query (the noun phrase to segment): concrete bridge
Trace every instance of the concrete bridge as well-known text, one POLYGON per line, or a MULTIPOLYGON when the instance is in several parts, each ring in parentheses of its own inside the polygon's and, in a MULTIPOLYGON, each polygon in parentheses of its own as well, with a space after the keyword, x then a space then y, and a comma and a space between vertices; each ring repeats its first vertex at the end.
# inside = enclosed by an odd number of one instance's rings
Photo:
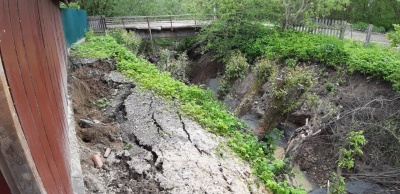
POLYGON ((160 38, 183 37, 195 36, 200 30, 203 26, 209 24, 213 17, 208 16, 201 19, 195 15, 185 14, 183 15, 173 15, 151 16, 131 16, 113 17, 93 16, 89 16, 88 19, 89 26, 97 33, 104 33, 108 29, 113 29, 120 28, 125 29, 129 31, 134 31, 139 37, 144 38, 160 38))

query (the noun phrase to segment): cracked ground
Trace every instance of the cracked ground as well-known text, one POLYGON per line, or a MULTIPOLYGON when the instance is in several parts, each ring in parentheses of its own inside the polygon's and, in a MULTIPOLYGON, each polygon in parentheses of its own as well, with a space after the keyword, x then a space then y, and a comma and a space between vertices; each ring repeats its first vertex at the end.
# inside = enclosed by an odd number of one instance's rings
POLYGON ((81 161, 87 193, 268 193, 255 181, 248 164, 242 161, 225 146, 226 139, 217 136, 206 131, 198 124, 180 113, 173 102, 165 100, 154 95, 150 92, 138 89, 121 74, 113 71, 114 67, 111 62, 98 61, 87 64, 81 61, 73 63, 76 67, 72 75, 72 93, 74 104, 75 119, 77 123, 77 133, 81 141, 81 161), (101 156, 104 164, 101 168, 95 166, 90 156, 97 153, 101 156), (107 105, 99 107, 95 102, 99 99, 107 99, 107 105), (106 149, 112 150, 108 156, 103 155, 106 149))

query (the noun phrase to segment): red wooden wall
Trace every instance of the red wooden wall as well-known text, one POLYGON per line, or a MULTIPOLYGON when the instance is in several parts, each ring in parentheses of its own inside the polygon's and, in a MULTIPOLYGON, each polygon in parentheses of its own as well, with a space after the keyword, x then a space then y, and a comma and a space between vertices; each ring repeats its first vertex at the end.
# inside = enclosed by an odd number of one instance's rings
POLYGON ((10 90, 20 122, 35 164, 47 193, 51 194, 72 193, 69 170, 69 159, 67 127, 67 84, 66 65, 67 57, 59 7, 59 1, 53 0, 0 0, 0 53, 10 90))
POLYGON ((9 194, 11 193, 9 188, 4 178, 2 173, 0 171, 0 193, 5 194, 9 194))

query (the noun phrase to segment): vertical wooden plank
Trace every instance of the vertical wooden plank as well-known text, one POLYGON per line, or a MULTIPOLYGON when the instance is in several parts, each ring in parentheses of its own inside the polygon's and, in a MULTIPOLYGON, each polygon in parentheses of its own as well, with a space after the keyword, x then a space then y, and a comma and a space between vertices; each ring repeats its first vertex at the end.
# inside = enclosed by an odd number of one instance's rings
MULTIPOLYGON (((61 103, 58 103, 60 113, 62 117, 59 122, 63 123, 62 135, 63 141, 63 157, 65 172, 68 172, 70 168, 69 169, 70 164, 69 161, 70 155, 69 150, 68 127, 67 121, 68 109, 67 111, 68 103, 68 99, 67 92, 68 94, 67 77, 67 50, 65 41, 64 36, 65 38, 62 23, 62 19, 58 8, 58 4, 53 5, 53 24, 55 25, 54 29, 56 30, 57 46, 58 51, 60 58, 59 66, 61 70, 62 77, 60 81, 62 86, 61 96, 61 103)), ((67 194, 71 184, 69 181, 70 179, 69 173, 64 174, 63 182, 66 186, 67 194)), ((70 191, 72 193, 72 187, 70 191)))
POLYGON ((15 106, 34 158, 38 170, 48 193, 71 193, 69 174, 69 163, 67 159, 69 155, 67 147, 68 141, 66 116, 67 98, 66 51, 61 24, 61 20, 57 1, 43 0, 6 0, 1 2, 0 13, 5 16, 1 18, 0 28, 4 29, 0 35, 0 51, 6 56, 4 59, 6 71, 11 87, 11 92, 16 99, 15 106))
POLYGON ((320 35, 321 31, 321 27, 320 22, 321 24, 321 19, 318 18, 317 22, 318 26, 317 29, 317 33, 319 33, 320 35))
MULTIPOLYGON (((59 95, 61 95, 61 101, 58 101, 62 107, 67 107, 66 96, 66 63, 65 44, 63 40, 63 34, 61 30, 61 20, 56 2, 49 3, 49 1, 43 0, 39 0, 41 7, 41 13, 47 13, 48 17, 42 17, 42 28, 45 39, 44 38, 44 43, 49 60, 48 63, 50 70, 54 72, 56 76, 53 77, 58 85, 59 91, 60 89, 59 95)), ((59 152, 54 154, 57 166, 59 170, 63 188, 67 193, 71 193, 69 174, 67 174, 69 164, 67 158, 69 154, 67 151, 68 137, 67 139, 66 117, 65 113, 67 108, 65 108, 60 114, 62 115, 60 122, 61 126, 49 118, 44 118, 49 129, 53 128, 52 130, 48 130, 45 128, 48 134, 51 136, 57 137, 57 139, 49 139, 50 143, 55 144, 54 150, 59 150, 59 152)), ((54 109, 49 111, 57 112, 57 107, 51 107, 54 109)))
MULTIPOLYGON (((27 56, 24 39, 21 28, 21 18, 19 17, 18 2, 19 1, 9 0, 10 6, 11 22, 13 30, 16 49, 24 85, 27 90, 27 95, 33 96, 30 102, 30 107, 34 109, 33 114, 36 117, 35 122, 38 126, 38 131, 41 136, 41 141, 45 151, 47 160, 50 167, 50 171, 55 182, 58 186, 62 184, 56 162, 55 157, 56 152, 60 150, 56 142, 52 143, 51 139, 57 139, 57 136, 53 133, 48 133, 49 130, 56 130, 57 128, 50 123, 46 122, 46 118, 54 119, 54 114, 50 112, 51 107, 48 100, 45 89, 46 89, 42 79, 43 78, 40 74, 40 69, 35 69, 38 67, 31 67, 28 61, 27 56)), ((59 193, 64 193, 63 188, 57 187, 60 188, 59 193)), ((28 127, 23 130, 30 130, 28 127)), ((23 14, 27 14, 22 12, 21 12, 23 14)))
POLYGON ((328 34, 328 29, 329 31, 328 24, 328 19, 324 19, 324 26, 325 30, 324 28, 324 34, 328 34))
POLYGON ((47 138, 41 129, 41 120, 38 114, 35 114, 38 112, 37 105, 29 74, 26 66, 20 66, 26 62, 23 53, 22 44, 20 33, 19 20, 17 7, 14 1, 3 1, 4 5, 3 10, 6 13, 3 25, 5 33, 0 46, 7 75, 17 110, 18 116, 20 117, 21 123, 37 167, 41 173, 41 178, 48 181, 45 186, 47 191, 57 193, 58 191, 51 172, 55 173, 55 168, 50 168, 56 166, 48 163, 47 157, 50 157, 51 153, 49 146, 43 146, 41 141, 47 138), (24 82, 29 84, 24 85, 24 82))
POLYGON ((335 30, 336 30, 335 33, 336 31, 335 36, 339 38, 340 32, 340 20, 338 20, 336 21, 335 30))
POLYGON ((333 35, 337 37, 337 32, 338 34, 337 28, 338 24, 338 20, 333 20, 336 22, 333 24, 333 28, 334 32, 333 30, 333 35))
POLYGON ((341 41, 344 37, 345 32, 346 28, 346 22, 342 20, 341 22, 340 29, 339 39, 341 39, 341 41))
POLYGON ((10 188, 0 185, 0 189, 1 193, 9 193, 10 189, 14 193, 46 193, 44 186, 35 166, 30 150, 28 146, 22 129, 20 125, 18 117, 14 108, 14 103, 11 96, 4 71, 0 51, 0 111, 0 136, 0 166, 1 170, 0 175, 2 179, 0 182, 4 182, 7 178, 8 185, 12 185, 10 188), (6 178, 1 176, 5 173, 6 178))

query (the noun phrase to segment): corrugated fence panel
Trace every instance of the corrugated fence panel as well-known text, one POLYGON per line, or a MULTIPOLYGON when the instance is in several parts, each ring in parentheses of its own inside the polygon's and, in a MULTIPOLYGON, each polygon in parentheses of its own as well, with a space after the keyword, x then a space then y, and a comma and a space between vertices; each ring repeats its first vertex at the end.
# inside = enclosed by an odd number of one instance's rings
POLYGON ((66 42, 68 47, 72 46, 71 45, 79 40, 84 37, 86 30, 88 27, 87 14, 85 10, 79 10, 75 9, 67 8, 65 9, 61 9, 62 20, 66 42))
MULTIPOLYGON (((2 0, 0 4, 0 10, 4 16, 0 24, 0 52, 11 93, 20 122, 38 171, 47 193, 68 194, 72 193, 69 170, 69 158, 67 129, 67 79, 66 68, 67 57, 61 16, 58 1, 50 0, 2 0)), ((81 34, 76 34, 72 37, 79 38, 83 37, 86 21, 86 13, 79 12, 82 18, 81 34)), ((77 31, 77 28, 70 27, 70 31, 77 31)))

